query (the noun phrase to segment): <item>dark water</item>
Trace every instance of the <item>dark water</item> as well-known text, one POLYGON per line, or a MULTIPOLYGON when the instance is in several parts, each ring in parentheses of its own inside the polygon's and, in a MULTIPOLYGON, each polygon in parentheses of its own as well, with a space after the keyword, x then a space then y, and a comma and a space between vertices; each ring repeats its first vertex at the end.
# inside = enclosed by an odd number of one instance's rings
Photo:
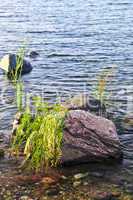
MULTIPOLYGON (((90 91, 92 87, 96 84, 96 76, 103 67, 108 68, 115 65, 116 72, 111 83, 108 87, 108 91, 112 93, 112 98, 115 103, 114 114, 118 119, 122 119, 129 113, 133 112, 133 52, 133 0, 92 0, 88 1, 84 0, 42 0, 12 0, 14 1, 5 0, 0 3, 0 57, 9 52, 15 52, 24 40, 28 44, 27 49, 30 51, 35 50, 41 55, 31 61, 34 67, 33 71, 28 75, 23 78, 26 92, 32 92, 32 95, 41 94, 45 94, 45 98, 55 99, 57 95, 64 97, 70 94, 75 94, 86 91, 90 91)), ((16 107, 14 102, 15 96, 14 88, 3 75, 2 71, 0 71, 0 124, 1 132, 8 132, 13 115, 16 111, 16 107)), ((124 163, 121 167, 120 173, 132 175, 133 166, 133 135, 132 128, 128 126, 128 129, 123 129, 120 133, 120 137, 125 155, 124 163)))

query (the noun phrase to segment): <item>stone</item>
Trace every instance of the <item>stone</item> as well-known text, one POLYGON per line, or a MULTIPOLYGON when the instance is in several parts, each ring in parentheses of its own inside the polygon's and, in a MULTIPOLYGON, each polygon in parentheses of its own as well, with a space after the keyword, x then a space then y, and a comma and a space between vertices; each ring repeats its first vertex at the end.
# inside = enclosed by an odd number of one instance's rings
POLYGON ((133 130, 133 113, 130 113, 126 115, 123 120, 123 127, 128 130, 133 130))
POLYGON ((76 174, 73 176, 75 180, 78 180, 86 177, 90 174, 88 173, 80 173, 76 174))
POLYGON ((97 194, 94 198, 94 200, 114 200, 112 198, 112 194, 107 192, 101 192, 97 194))
MULTIPOLYGON (((17 63, 17 59, 19 58, 17 55, 13 54, 8 54, 10 55, 6 55, 1 59, 0 64, 0 68, 5 71, 8 75, 10 78, 10 73, 13 71, 14 72, 16 68, 17 63)), ((28 60, 23 59, 23 61, 22 59, 23 64, 21 72, 21 75, 27 74, 27 73, 31 72, 32 68, 32 66, 28 60)))
POLYGON ((48 190, 47 190, 45 194, 48 196, 55 196, 59 194, 59 189, 57 188, 52 188, 48 190))
POLYGON ((112 194, 113 197, 117 197, 117 198, 121 196, 121 192, 119 191, 113 191, 112 194))
POLYGON ((122 154, 120 142, 116 131, 116 128, 113 122, 107 119, 90 113, 91 112, 80 110, 73 110, 69 111, 67 116, 65 120, 64 133, 62 149, 62 154, 61 163, 65 165, 72 165, 91 162, 95 162, 116 161, 120 161, 122 157, 122 154))
POLYGON ((73 183, 73 187, 77 187, 81 185, 81 181, 74 181, 73 183))
POLYGON ((5 140, 3 138, 0 138, 0 143, 1 143, 5 140))
POLYGON ((22 196, 21 195, 20 200, 29 200, 32 199, 27 196, 22 196))
POLYGON ((56 179, 51 177, 45 176, 47 177, 42 178, 41 183, 50 185, 55 184, 57 183, 56 179))
POLYGON ((31 51, 29 55, 30 58, 35 58, 40 55, 39 54, 37 51, 31 51))

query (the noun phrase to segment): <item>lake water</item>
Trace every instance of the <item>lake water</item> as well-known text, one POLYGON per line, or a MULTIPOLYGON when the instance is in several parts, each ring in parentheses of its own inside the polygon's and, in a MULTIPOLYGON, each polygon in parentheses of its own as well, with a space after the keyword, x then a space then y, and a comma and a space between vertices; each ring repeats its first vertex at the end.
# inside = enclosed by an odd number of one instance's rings
MULTIPOLYGON (((26 41, 28 51, 36 50, 40 55, 36 59, 31 60, 34 67, 33 71, 29 74, 23 77, 25 89, 26 92, 32 92, 33 95, 45 93, 45 98, 55 100, 56 95, 64 97, 86 91, 90 92, 91 88, 96 84, 97 78, 97 74, 104 68, 108 68, 114 66, 116 73, 108 87, 108 91, 110 92, 114 102, 117 103, 113 113, 119 119, 123 119, 125 115, 133 111, 133 50, 133 0, 88 0, 42 0, 12 0, 14 1, 5 0, 0 3, 0 57, 10 52, 16 52, 21 45, 23 41, 26 41)), ((3 76, 3 72, 0 70, 0 124, 1 132, 9 132, 13 114, 16 112, 16 107, 14 102, 15 94, 12 84, 3 76)), ((121 174, 125 173, 132 174, 133 164, 133 136, 132 127, 129 129, 120 131, 120 138, 122 142, 125 155, 125 159, 121 170, 121 174)))

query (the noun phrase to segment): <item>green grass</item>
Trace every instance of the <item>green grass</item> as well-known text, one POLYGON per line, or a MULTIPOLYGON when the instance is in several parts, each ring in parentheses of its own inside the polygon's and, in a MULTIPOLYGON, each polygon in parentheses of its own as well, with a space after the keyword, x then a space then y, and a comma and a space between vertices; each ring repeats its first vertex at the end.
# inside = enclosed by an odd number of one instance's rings
POLYGON ((20 124, 13 139, 12 145, 12 149, 13 153, 15 151, 18 156, 19 151, 23 151, 24 155, 24 157, 23 166, 36 171, 47 170, 49 166, 51 166, 55 167, 59 163, 61 155, 61 148, 63 135, 64 119, 67 111, 60 105, 55 104, 57 105, 50 106, 47 104, 43 103, 39 103, 39 100, 37 104, 36 102, 36 112, 33 117, 29 111, 29 110, 24 112, 20 121, 20 124))
POLYGON ((16 102, 18 111, 20 111, 21 112, 23 108, 23 94, 24 96, 23 91, 23 82, 19 81, 18 82, 17 81, 15 85, 16 95, 16 102))
POLYGON ((18 49, 18 51, 16 55, 16 68, 10 71, 8 75, 9 78, 15 83, 21 78, 21 74, 23 65, 24 58, 26 50, 25 45, 23 46, 22 47, 18 49))
POLYGON ((101 110, 99 111, 99 115, 103 115, 103 112, 102 107, 103 109, 105 105, 106 109, 110 104, 109 98, 111 97, 111 93, 108 92, 107 89, 108 91, 108 87, 112 82, 112 81, 114 74, 114 67, 112 67, 108 69, 103 69, 101 73, 98 76, 97 81, 98 79, 96 86, 93 88, 92 93, 93 97, 100 101, 101 106, 101 110))

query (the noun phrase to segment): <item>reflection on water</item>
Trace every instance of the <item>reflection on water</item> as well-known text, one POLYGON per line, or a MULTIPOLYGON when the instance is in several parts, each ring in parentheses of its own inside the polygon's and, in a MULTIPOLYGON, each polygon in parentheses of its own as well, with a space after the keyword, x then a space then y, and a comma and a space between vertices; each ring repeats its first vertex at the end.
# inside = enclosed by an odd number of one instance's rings
MULTIPOLYGON (((37 0, 16 0, 12 1, 6 0, 1 2, 0 7, 0 57, 9 52, 16 52, 17 48, 24 39, 28 40, 29 49, 38 51, 40 56, 31 61, 35 69, 30 74, 23 77, 24 84, 26 92, 32 92, 32 95, 45 93, 45 98, 55 100, 56 95, 60 94, 61 98, 84 91, 90 91, 96 82, 96 75, 103 66, 107 68, 112 65, 117 65, 117 73, 114 80, 108 87, 108 91, 112 93, 113 100, 118 106, 112 111, 117 120, 122 119, 129 112, 133 112, 133 89, 132 85, 133 79, 133 26, 132 27, 133 17, 132 12, 133 8, 133 4, 132 0, 105 0, 93 0, 89 1, 81 0, 78 1, 74 0, 69 1, 65 0, 62 1, 58 0, 37 0)), ((8 80, 7 81, 0 70, 0 123, 1 131, 9 130, 13 115, 16 111, 15 100, 15 92, 13 87, 8 80)), ((133 147, 132 143, 133 139, 132 128, 119 130, 125 156, 123 169, 130 174, 133 163, 133 147)))

